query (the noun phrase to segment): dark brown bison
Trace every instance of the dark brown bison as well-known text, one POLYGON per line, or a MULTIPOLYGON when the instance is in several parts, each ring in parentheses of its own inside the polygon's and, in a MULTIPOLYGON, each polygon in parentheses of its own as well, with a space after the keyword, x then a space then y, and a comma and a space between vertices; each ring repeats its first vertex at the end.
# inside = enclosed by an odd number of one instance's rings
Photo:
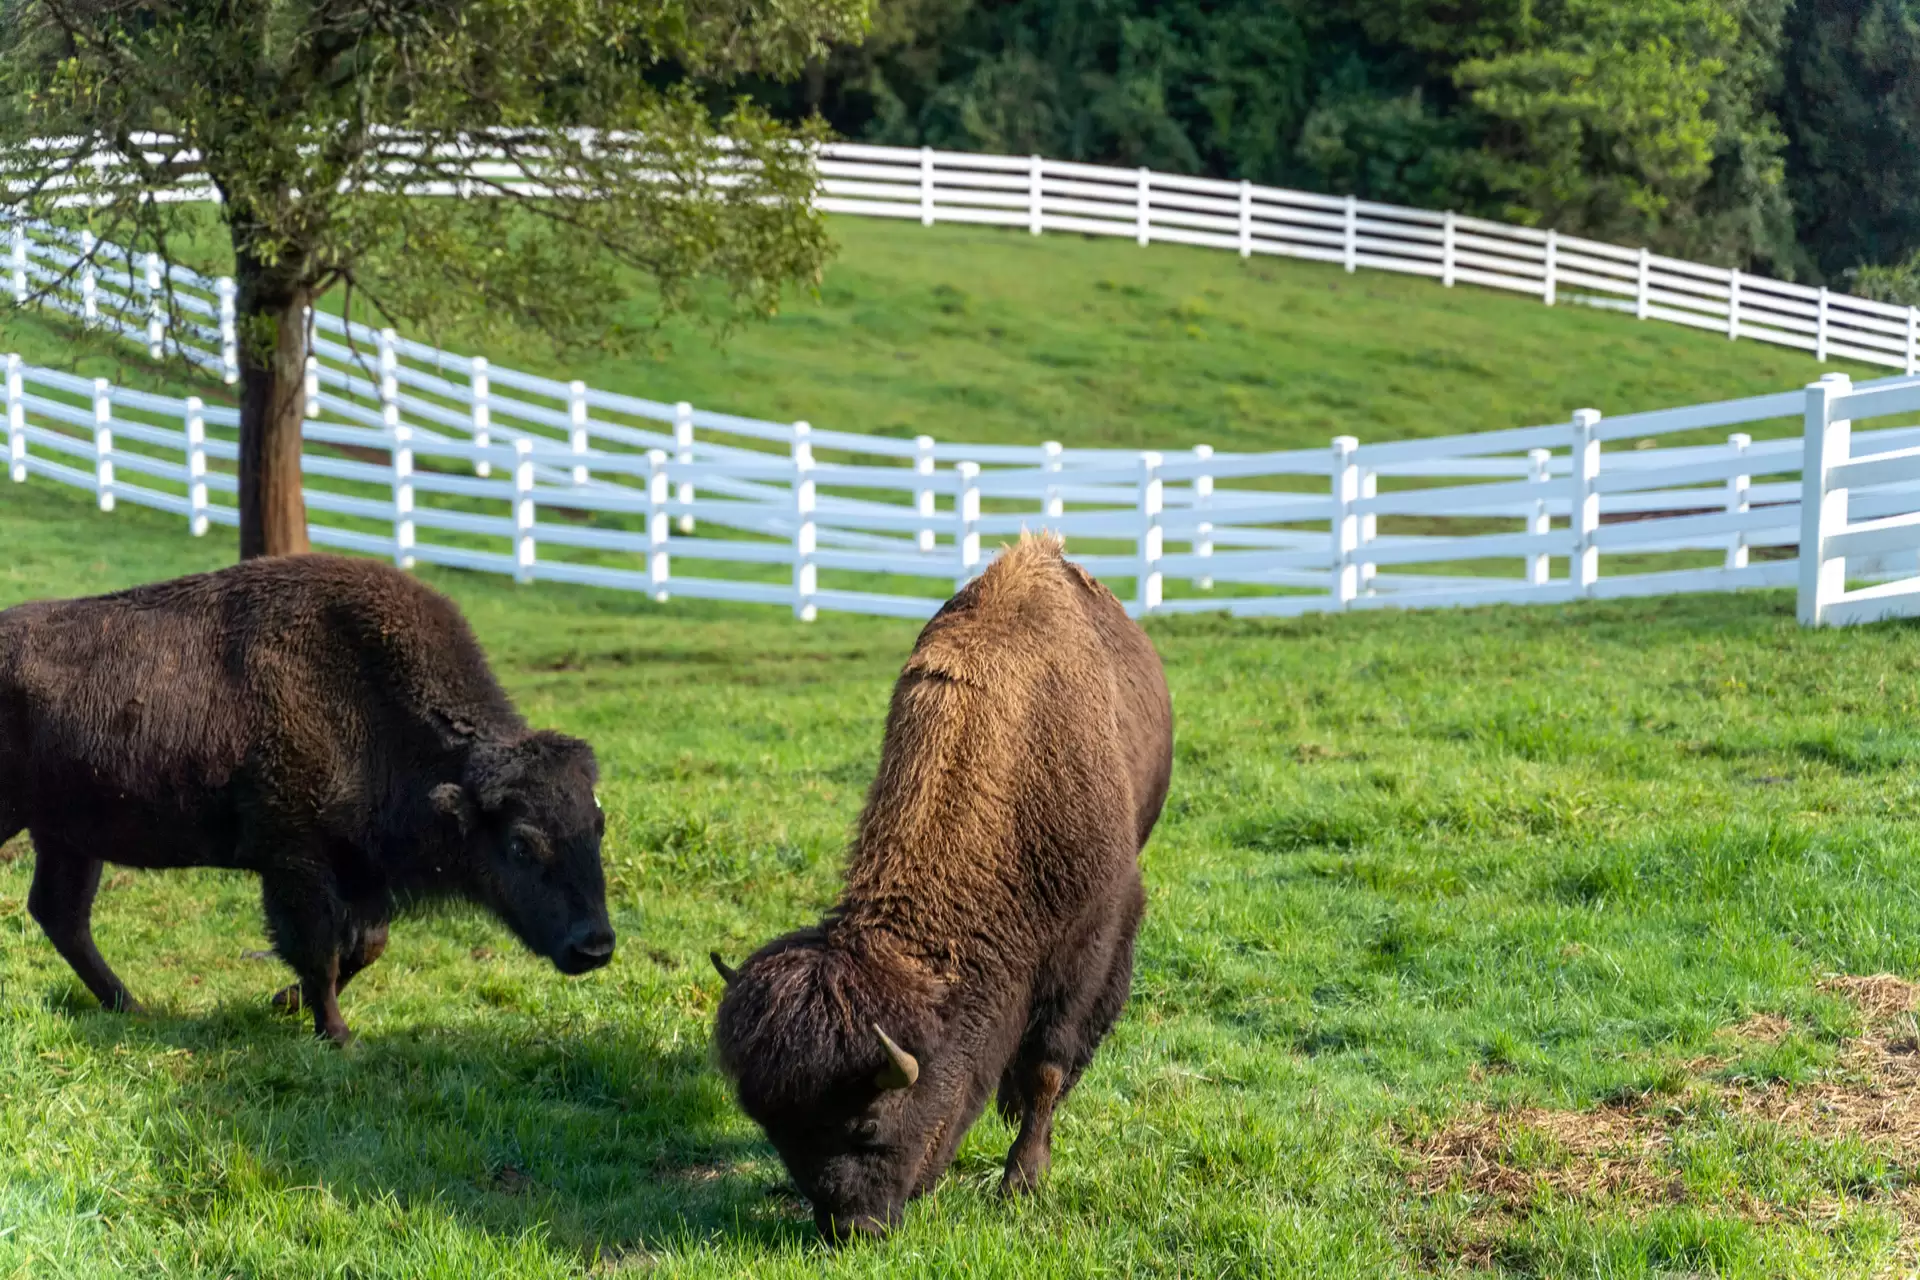
POLYGON ((310 1008, 320 1035, 348 1040, 336 993, 385 949, 389 915, 407 902, 460 897, 490 909, 530 947, 570 974, 607 964, 615 944, 605 908, 595 756, 585 742, 527 727, 498 685, 456 606, 402 573, 369 561, 314 556, 249 561, 234 568, 89 599, 27 603, 0 613, 0 843, 26 828, 37 852, 28 910, 103 1005, 131 1009, 135 1002, 93 945, 89 916, 104 862, 146 868, 221 866, 258 872, 273 943, 300 980, 275 998, 282 1008, 310 1008))
POLYGON ((829 1238, 882 1233, 897 1222, 907 1201, 935 1184, 995 1087, 1001 1112, 1021 1125, 1001 1185, 1010 1192, 1033 1188, 1049 1161, 1052 1119, 1122 1009, 1130 986, 1133 942, 1145 903, 1137 859, 1165 801, 1171 766, 1171 707, 1153 646, 1110 593, 1062 556, 1057 538, 1022 538, 927 624, 894 690, 879 767, 858 826, 841 899, 822 922, 766 944, 735 973, 713 957, 728 985, 717 1016, 717 1053, 745 1111, 766 1131, 829 1238))

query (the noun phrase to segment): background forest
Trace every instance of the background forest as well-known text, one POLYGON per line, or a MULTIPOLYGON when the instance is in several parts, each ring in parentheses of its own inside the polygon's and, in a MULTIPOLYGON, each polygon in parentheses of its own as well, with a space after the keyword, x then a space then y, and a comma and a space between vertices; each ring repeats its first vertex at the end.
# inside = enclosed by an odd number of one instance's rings
POLYGON ((1517 220, 1908 302, 1920 297, 1920 0, 885 0, 866 42, 837 49, 793 85, 760 87, 758 97, 795 116, 817 110, 843 135, 861 141, 1020 153, 1199 173, 1517 220))

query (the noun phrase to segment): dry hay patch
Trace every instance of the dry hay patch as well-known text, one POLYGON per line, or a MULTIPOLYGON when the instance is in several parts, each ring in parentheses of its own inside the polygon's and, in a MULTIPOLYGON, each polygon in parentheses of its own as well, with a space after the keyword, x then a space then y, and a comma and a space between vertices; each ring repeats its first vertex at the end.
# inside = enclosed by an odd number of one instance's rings
POLYGON ((1889 1146, 1904 1160, 1920 1160, 1920 1031, 1915 1012, 1920 984, 1884 974, 1864 977, 1841 975, 1822 982, 1822 989, 1851 1001, 1863 1017, 1864 1033, 1844 1043, 1837 1066, 1818 1080, 1795 1086, 1775 1082, 1762 1087, 1721 1089, 1722 1099, 1734 1112, 1820 1139, 1850 1136, 1889 1146))
MULTIPOLYGON (((1674 1144, 1702 1106, 1817 1140, 1852 1138, 1871 1144, 1908 1169, 1920 1166, 1920 984, 1884 975, 1829 977, 1820 988, 1851 1002, 1861 1014, 1863 1033, 1843 1043, 1837 1064, 1814 1082, 1749 1086, 1703 1078, 1729 1060, 1715 1055, 1685 1064, 1693 1084, 1684 1103, 1654 1097, 1580 1112, 1530 1107, 1497 1112, 1476 1106, 1431 1135, 1402 1138, 1412 1158, 1408 1181, 1422 1198, 1462 1191, 1479 1201, 1466 1221, 1448 1231, 1455 1261, 1484 1266, 1498 1250, 1494 1229, 1526 1216, 1546 1201, 1598 1204, 1632 1215, 1687 1201, 1674 1144)), ((1862 1199, 1825 1194, 1791 1208, 1738 1190, 1731 1199, 1714 1201, 1751 1222, 1833 1222, 1862 1199)), ((1901 1219, 1902 1259, 1920 1259, 1920 1186, 1870 1197, 1901 1219)), ((1727 1030, 1724 1038, 1740 1044, 1777 1044, 1795 1029, 1790 1019, 1759 1014, 1727 1030)))
POLYGON ((1410 1144, 1417 1160, 1411 1181, 1425 1195, 1460 1188, 1510 1210, 1521 1211, 1543 1193, 1579 1200, 1630 1199, 1645 1203, 1676 1203, 1681 1195, 1680 1181, 1663 1156, 1671 1138, 1667 1119, 1622 1106, 1587 1112, 1526 1108, 1503 1112, 1479 1110, 1430 1137, 1410 1144))

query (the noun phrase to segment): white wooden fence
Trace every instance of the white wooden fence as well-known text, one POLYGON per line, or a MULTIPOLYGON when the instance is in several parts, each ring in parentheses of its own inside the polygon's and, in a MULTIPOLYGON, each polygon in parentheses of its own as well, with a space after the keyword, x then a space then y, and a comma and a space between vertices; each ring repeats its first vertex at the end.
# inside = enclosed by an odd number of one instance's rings
MULTIPOLYGON (((980 567, 985 544, 1043 524, 1071 537, 1079 560, 1123 590, 1137 614, 1221 610, 1247 614, 1575 599, 1798 585, 1807 622, 1853 621, 1907 609, 1920 560, 1920 475, 1903 471, 1920 430, 1850 432, 1850 421, 1920 413, 1920 379, 1899 377, 1854 390, 1831 378, 1810 390, 1608 419, 1588 409, 1546 425, 1437 439, 1376 443, 1340 436, 1326 449, 1227 455, 960 444, 817 430, 625 396, 506 368, 316 313, 309 365, 305 464, 312 537, 316 544, 471 569, 667 594, 784 604, 806 619, 821 609, 921 617, 980 567), (1888 456, 1850 471, 1855 447, 1888 456), (1816 544, 1807 574, 1790 553, 1816 544), (1882 583, 1847 593, 1846 574, 1882 583), (1701 432, 1749 428, 1708 444, 1701 432)), ((1542 293, 1549 303, 1566 284, 1631 290, 1640 314, 1686 321, 1663 260, 1635 253, 1631 278, 1600 272, 1590 243, 1358 202, 1151 174, 1133 175, 1131 223, 1113 215, 1127 191, 1093 167, 1024 160, 1026 187, 1009 187, 1012 160, 837 147, 824 160, 828 208, 899 216, 902 156, 915 167, 913 216, 1095 232, 1321 258, 1542 293)), ((10 474, 38 476, 183 515, 195 532, 233 520, 234 411, 91 382, 9 360, 6 401, 10 474)), ((234 380, 233 285, 42 225, 18 225, 6 249, 15 299, 39 292, 78 319, 234 380)), ((1818 300, 1809 340, 1782 287, 1727 273, 1729 333, 1910 366, 1912 319, 1905 311, 1899 360, 1873 347, 1872 304, 1818 300)))
MULTIPOLYGON (((1082 563, 1120 589, 1136 615, 1218 610, 1247 615, 1657 595, 1798 584, 1803 621, 1835 624, 1920 611, 1920 428, 1853 431, 1855 421, 1920 415, 1920 378, 1852 386, 1836 375, 1802 391, 1609 419, 1584 409, 1555 424, 1436 439, 1370 444, 1340 436, 1327 449, 1259 454, 1111 454, 890 440, 790 426, 752 446, 676 448, 673 437, 611 422, 590 394, 581 417, 554 416, 549 433, 501 427, 484 392, 437 418, 421 411, 434 400, 398 393, 400 363, 383 346, 383 417, 373 424, 332 396, 306 428, 310 531, 317 545, 501 574, 683 596, 783 604, 806 620, 821 610, 922 617, 980 568, 993 542, 1042 525, 1068 534, 1082 563), (1797 417, 1805 424, 1798 437, 1607 451, 1608 444, 1797 417), (1797 546, 1816 549, 1804 559, 1764 558, 1797 546), (1849 592, 1848 577, 1888 580, 1849 592)), ((9 471, 15 482, 37 477, 95 492, 103 510, 128 501, 174 513, 195 533, 234 521, 235 411, 27 366, 8 356, 5 401, 9 471)), ((451 404, 465 388, 448 382, 430 389, 451 404)))
POLYGON ((1022 157, 840 144, 823 149, 820 161, 826 212, 937 223, 966 223, 1128 238, 1143 246, 1166 242, 1257 255, 1282 256, 1432 278, 1447 286, 1466 283, 1538 297, 1549 306, 1563 300, 1797 349, 1915 373, 1920 367, 1920 308, 1897 306, 1572 236, 1440 212, 1238 182, 1022 157))
MULTIPOLYGON (((849 215, 997 226, 1129 238, 1140 244, 1183 244, 1253 255, 1282 256, 1432 278, 1447 286, 1466 283, 1537 297, 1550 306, 1564 300, 1801 350, 1915 373, 1920 367, 1920 308, 1897 306, 1598 241, 1459 215, 1255 184, 1046 159, 834 143, 818 152, 822 210, 849 215)), ((469 198, 500 191, 539 192, 538 147, 519 147, 512 156, 477 140, 427 156, 438 174, 402 188, 421 197, 469 198)), ((138 136, 149 163, 196 165, 199 156, 159 135, 138 136)), ((195 202, 219 198, 211 183, 187 177, 167 199, 195 202)), ((423 147, 394 134, 387 145, 402 166, 420 158, 423 147)), ((111 167, 112 157, 99 153, 84 168, 111 167)))

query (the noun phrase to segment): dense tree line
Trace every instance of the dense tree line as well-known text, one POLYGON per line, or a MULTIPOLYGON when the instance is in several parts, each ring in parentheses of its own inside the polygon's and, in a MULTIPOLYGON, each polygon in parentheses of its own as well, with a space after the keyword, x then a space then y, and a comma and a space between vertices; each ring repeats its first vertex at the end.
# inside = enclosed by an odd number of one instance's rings
POLYGON ((865 42, 838 48, 796 83, 764 94, 795 115, 817 110, 845 136, 879 142, 1026 153, 1201 173, 1509 218, 1800 278, 1836 281, 1858 264, 1898 264, 1920 248, 1920 0, 883 0, 865 42))

